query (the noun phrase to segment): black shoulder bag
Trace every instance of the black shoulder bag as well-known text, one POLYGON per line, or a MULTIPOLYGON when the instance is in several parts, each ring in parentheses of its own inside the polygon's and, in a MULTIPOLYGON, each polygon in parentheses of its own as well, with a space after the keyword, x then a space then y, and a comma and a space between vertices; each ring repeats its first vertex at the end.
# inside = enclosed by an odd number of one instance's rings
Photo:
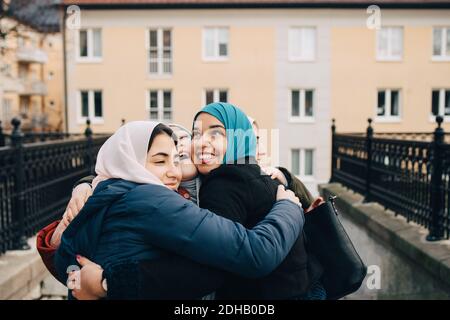
POLYGON ((333 300, 341 298, 354 292, 359 289, 367 273, 367 268, 357 252, 344 228, 338 218, 338 213, 334 204, 335 196, 332 196, 324 203, 305 214, 305 224, 304 229, 306 236, 306 245, 307 251, 312 253, 320 263, 324 270, 321 278, 321 282, 327 293, 327 299, 333 300))

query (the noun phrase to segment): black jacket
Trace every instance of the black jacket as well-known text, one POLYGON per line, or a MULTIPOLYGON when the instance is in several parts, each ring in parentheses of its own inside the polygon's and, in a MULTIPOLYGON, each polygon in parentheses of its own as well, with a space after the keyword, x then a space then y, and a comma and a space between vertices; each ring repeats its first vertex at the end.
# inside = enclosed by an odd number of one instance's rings
MULTIPOLYGON (((212 171, 202 182, 200 193, 200 206, 228 218, 241 223, 250 229, 262 220, 272 207, 276 200, 278 182, 273 180, 267 175, 262 173, 260 167, 255 164, 247 164, 243 165, 224 165, 212 171)), ((308 256, 306 251, 303 233, 295 243, 289 254, 279 267, 268 276, 260 279, 249 279, 227 274, 225 284, 217 291, 216 298, 221 299, 288 299, 303 296, 306 292, 310 283, 310 278, 308 274, 308 256)))

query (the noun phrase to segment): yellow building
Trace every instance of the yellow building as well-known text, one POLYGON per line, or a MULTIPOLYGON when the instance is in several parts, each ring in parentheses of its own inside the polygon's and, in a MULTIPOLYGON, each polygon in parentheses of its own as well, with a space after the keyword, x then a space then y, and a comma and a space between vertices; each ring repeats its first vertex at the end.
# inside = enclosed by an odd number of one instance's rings
POLYGON ((31 22, 17 19, 12 15, 7 18, 3 18, 1 22, 4 30, 11 30, 2 44, 0 79, 0 119, 6 129, 10 129, 10 120, 14 117, 19 117, 22 122, 22 130, 27 131, 63 131, 63 55, 61 33, 55 32, 50 33, 41 31, 31 22))
POLYGON ((367 117, 374 120, 373 126, 376 132, 431 132, 436 128, 435 115, 443 115, 445 120, 443 126, 447 132, 450 131, 450 10, 382 10, 381 29, 369 29, 359 24, 357 12, 348 13, 345 25, 333 27, 331 39, 331 100, 332 116, 337 119, 338 132, 363 132, 367 126, 367 117))
POLYGON ((127 121, 149 119, 178 123, 190 127, 195 113, 207 102, 227 101, 237 105, 258 121, 261 128, 266 129, 272 164, 286 167, 301 178, 310 189, 329 180, 331 159, 331 119, 335 117, 338 132, 365 132, 368 118, 373 118, 375 131, 411 132, 432 131, 436 126, 434 118, 438 114, 445 116, 444 128, 450 132, 450 0, 425 1, 421 0, 398 1, 378 0, 380 7, 372 7, 372 1, 345 0, 341 1, 217 1, 185 0, 181 1, 135 0, 110 1, 104 0, 64 0, 65 42, 68 123, 70 132, 83 132, 87 118, 91 120, 94 132, 112 132, 120 126, 122 118, 127 121))

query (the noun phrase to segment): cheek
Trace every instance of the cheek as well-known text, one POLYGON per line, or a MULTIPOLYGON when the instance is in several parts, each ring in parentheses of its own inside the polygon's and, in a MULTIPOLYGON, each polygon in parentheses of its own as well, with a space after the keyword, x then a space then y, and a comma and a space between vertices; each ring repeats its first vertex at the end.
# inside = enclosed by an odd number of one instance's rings
POLYGON ((227 141, 225 137, 222 137, 215 140, 213 145, 215 149, 215 153, 221 155, 225 155, 227 148, 227 141))
POLYGON ((164 173, 164 170, 162 170, 162 167, 156 166, 151 163, 147 163, 145 167, 147 167, 145 168, 159 179, 161 180, 162 177, 164 173))

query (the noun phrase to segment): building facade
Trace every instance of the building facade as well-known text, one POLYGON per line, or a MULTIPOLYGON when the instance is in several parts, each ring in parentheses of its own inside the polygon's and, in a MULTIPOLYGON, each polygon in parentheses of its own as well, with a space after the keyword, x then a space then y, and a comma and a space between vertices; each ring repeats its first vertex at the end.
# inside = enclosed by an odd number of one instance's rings
POLYGON ((95 132, 113 132, 123 121, 150 119, 178 123, 190 127, 194 115, 206 102, 227 101, 237 105, 258 121, 272 164, 286 167, 301 178, 311 190, 329 179, 331 159, 331 119, 335 117, 338 132, 363 132, 367 126, 367 118, 373 118, 375 131, 412 132, 432 131, 435 127, 434 117, 438 114, 445 115, 444 129, 450 130, 450 1, 412 1, 397 7, 397 1, 381 1, 380 22, 372 26, 366 23, 374 16, 366 9, 371 3, 347 1, 344 9, 325 1, 319 7, 306 1, 293 1, 289 7, 284 2, 242 1, 241 6, 223 3, 212 5, 205 1, 183 1, 183 9, 176 1, 166 4, 155 1, 119 1, 113 5, 105 1, 71 1, 65 1, 66 6, 79 4, 80 26, 66 29, 67 104, 69 132, 82 132, 87 118, 91 120, 95 132))
MULTIPOLYGON (((17 18, 24 8, 11 1, 9 6, 8 14, 0 20, 2 30, 10 30, 4 39, 0 40, 0 119, 7 130, 11 128, 10 122, 13 117, 17 117, 21 119, 23 131, 63 131, 63 61, 62 38, 61 33, 58 32, 59 24, 53 25, 51 30, 47 27, 44 31, 41 25, 34 25, 32 20, 22 19, 17 18)), ((28 14, 40 15, 38 11, 27 10, 28 14)), ((57 15, 59 11, 54 11, 57 15)))

